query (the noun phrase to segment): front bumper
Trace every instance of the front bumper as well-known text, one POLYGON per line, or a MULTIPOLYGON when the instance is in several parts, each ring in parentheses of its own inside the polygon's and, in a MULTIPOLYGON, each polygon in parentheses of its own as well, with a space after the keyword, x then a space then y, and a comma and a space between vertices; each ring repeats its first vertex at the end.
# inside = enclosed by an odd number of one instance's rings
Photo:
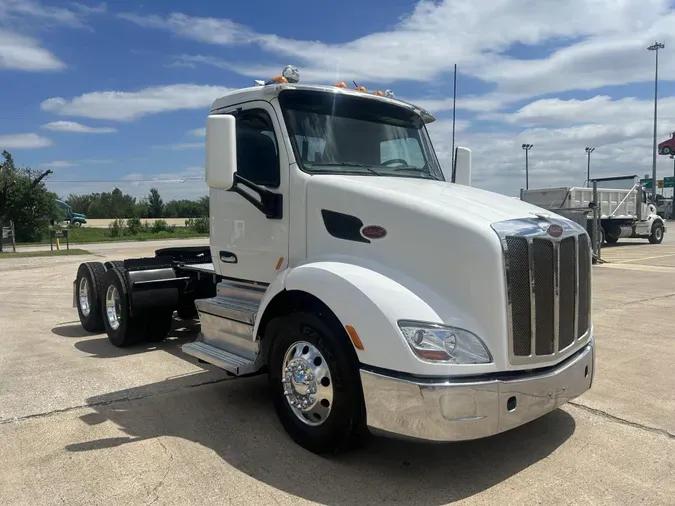
POLYGON ((374 431, 410 438, 439 442, 477 439, 509 430, 533 420, 586 392, 592 385, 595 363, 594 340, 554 369, 509 379, 464 380, 458 379, 428 382, 421 379, 402 379, 361 369, 361 373, 368 427, 374 431))

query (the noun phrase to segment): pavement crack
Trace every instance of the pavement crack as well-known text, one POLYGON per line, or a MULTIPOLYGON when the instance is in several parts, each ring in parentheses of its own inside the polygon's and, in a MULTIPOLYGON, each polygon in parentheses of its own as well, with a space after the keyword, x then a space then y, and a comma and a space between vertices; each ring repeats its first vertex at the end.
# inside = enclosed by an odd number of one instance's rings
POLYGON ((162 477, 158 483, 150 493, 154 495, 154 499, 146 506, 153 504, 159 500, 159 496, 158 491, 163 485, 170 471, 173 460, 173 455, 166 446, 160 439, 155 439, 162 448, 166 456, 168 456, 169 460, 166 466, 166 469, 162 477))
POLYGON ((569 404, 588 412, 602 417, 615 422, 641 430, 664 436, 669 439, 675 439, 675 435, 664 429, 659 428, 646 425, 613 415, 604 411, 581 404, 573 401, 569 401, 569 404))
POLYGON ((44 418, 77 410, 90 407, 94 407, 105 406, 153 397, 159 395, 169 394, 188 389, 193 388, 220 383, 233 379, 230 377, 225 377, 193 384, 185 385, 180 387, 132 396, 126 396, 114 398, 93 403, 87 403, 80 405, 72 406, 41 413, 37 413, 23 416, 4 419, 0 419, 0 426, 7 424, 16 423, 36 419, 44 418))

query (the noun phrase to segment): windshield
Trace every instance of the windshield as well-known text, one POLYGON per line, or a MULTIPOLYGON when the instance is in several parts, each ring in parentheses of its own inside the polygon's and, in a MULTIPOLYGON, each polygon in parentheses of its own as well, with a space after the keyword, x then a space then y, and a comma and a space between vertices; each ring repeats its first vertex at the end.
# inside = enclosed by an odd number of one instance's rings
POLYGON ((402 107, 370 99, 319 91, 297 90, 286 90, 279 94, 279 99, 298 163, 302 170, 312 173, 361 173, 369 175, 412 177, 443 180, 443 176, 435 156, 422 119, 417 113, 402 107))

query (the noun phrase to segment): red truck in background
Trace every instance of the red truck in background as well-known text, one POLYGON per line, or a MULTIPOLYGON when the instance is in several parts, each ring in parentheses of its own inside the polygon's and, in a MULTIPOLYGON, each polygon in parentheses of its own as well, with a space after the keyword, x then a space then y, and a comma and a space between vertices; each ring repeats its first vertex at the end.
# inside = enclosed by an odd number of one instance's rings
POLYGON ((669 155, 675 153, 675 132, 671 132, 671 138, 665 141, 661 142, 658 146, 658 153, 661 155, 669 155))

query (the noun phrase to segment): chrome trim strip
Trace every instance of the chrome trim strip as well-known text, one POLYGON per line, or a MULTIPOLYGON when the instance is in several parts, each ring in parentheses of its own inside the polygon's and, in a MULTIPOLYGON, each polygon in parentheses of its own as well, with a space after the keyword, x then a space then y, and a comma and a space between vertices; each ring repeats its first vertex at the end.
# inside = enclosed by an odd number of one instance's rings
POLYGON ((578 235, 574 237, 575 245, 576 262, 575 263, 575 299, 574 322, 574 337, 572 343, 576 342, 578 338, 579 330, 579 298, 580 294, 579 267, 580 262, 579 249, 579 237, 578 235))
MULTIPOLYGON (((533 356, 536 352, 536 311, 535 290, 534 267, 534 250, 533 239, 531 238, 527 238, 528 248, 529 278, 530 294, 530 327, 531 341, 530 356, 533 356)), ((513 329, 509 328, 510 340, 510 354, 513 354, 513 329)))
POLYGON ((553 242, 553 288, 554 292, 553 297, 554 304, 553 311, 554 315, 553 338, 552 355, 556 356, 559 352, 559 340, 560 318, 560 249, 561 242, 553 242))

